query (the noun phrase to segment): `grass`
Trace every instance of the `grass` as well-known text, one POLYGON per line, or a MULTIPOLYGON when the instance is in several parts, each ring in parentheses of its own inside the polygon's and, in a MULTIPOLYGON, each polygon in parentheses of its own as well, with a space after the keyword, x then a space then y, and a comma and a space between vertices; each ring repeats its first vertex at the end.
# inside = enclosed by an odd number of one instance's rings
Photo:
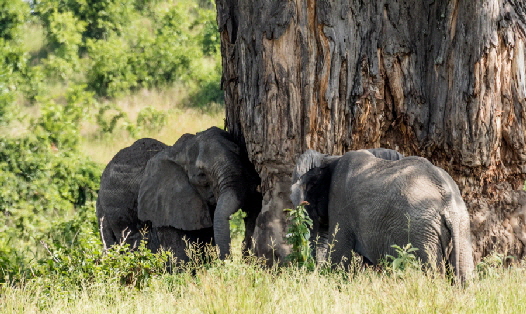
MULTIPOLYGON (((134 137, 126 129, 126 124, 122 118, 111 134, 102 134, 93 116, 95 112, 87 119, 83 119, 81 129, 81 151, 92 160, 101 164, 106 165, 119 150, 130 145, 139 138, 150 137, 161 141, 168 145, 173 145, 179 137, 186 133, 194 133, 205 130, 211 126, 224 127, 224 111, 220 105, 213 104, 206 108, 194 108, 183 105, 183 100, 188 96, 188 92, 181 87, 176 86, 163 90, 142 90, 117 99, 111 102, 125 114, 130 124, 135 125, 140 111, 146 107, 152 107, 166 116, 166 124, 155 129, 139 129, 134 137)), ((6 126, 0 126, 0 132, 11 137, 20 136, 28 132, 28 119, 24 119, 23 122, 17 120, 6 126)), ((20 116, 36 118, 39 114, 39 106, 25 106, 21 100, 17 108, 20 116)))
POLYGON ((89 284, 64 291, 48 288, 44 283, 36 281, 27 282, 20 287, 7 286, 0 288, 0 312, 5 313, 201 313, 395 313, 524 313, 526 309, 526 296, 523 292, 526 287, 524 268, 500 268, 494 277, 474 280, 465 287, 453 285, 441 276, 426 275, 419 271, 407 271, 403 278, 388 276, 369 269, 363 269, 352 274, 335 271, 323 274, 317 271, 308 272, 300 268, 265 269, 254 262, 248 263, 235 259, 221 263, 216 263, 209 267, 168 274, 153 279, 148 287, 142 290, 113 284, 89 284))
MULTIPOLYGON (((106 165, 119 150, 130 145, 138 139, 146 137, 154 138, 168 145, 173 145, 184 133, 194 133, 205 130, 211 126, 224 127, 224 110, 220 104, 212 104, 204 108, 196 108, 185 104, 190 92, 183 87, 177 85, 161 90, 141 90, 111 101, 107 100, 102 102, 117 108, 126 115, 126 119, 120 119, 112 133, 103 133, 94 117, 98 109, 94 107, 88 109, 89 116, 83 119, 80 131, 81 135, 81 151, 92 160, 101 164, 106 165), (131 134, 126 128, 127 123, 136 127, 138 114, 147 107, 151 107, 165 116, 166 125, 151 129, 137 129, 136 134, 131 134)), ((23 119, 12 121, 8 126, 0 126, 0 133, 12 137, 21 136, 29 131, 29 118, 37 118, 40 114, 40 105, 24 105, 28 102, 22 97, 15 104, 18 116, 23 119)), ((60 103, 64 102, 63 96, 67 89, 66 85, 61 83, 48 82, 47 85, 50 95, 56 95, 50 98, 60 103)), ((116 113, 115 109, 107 112, 111 115, 116 113)))
POLYGON ((183 99, 187 96, 187 92, 181 87, 175 86, 164 90, 142 90, 116 100, 115 105, 126 113, 128 121, 134 125, 140 111, 146 107, 150 106, 163 113, 166 117, 166 124, 156 130, 139 130, 135 138, 127 131, 123 123, 119 123, 113 133, 101 136, 95 121, 85 121, 82 127, 81 132, 83 139, 80 149, 93 160, 106 165, 119 150, 132 144, 137 138, 150 137, 161 141, 168 145, 172 145, 180 136, 186 133, 195 133, 213 126, 223 127, 224 113, 219 105, 213 105, 205 110, 182 106, 183 99))

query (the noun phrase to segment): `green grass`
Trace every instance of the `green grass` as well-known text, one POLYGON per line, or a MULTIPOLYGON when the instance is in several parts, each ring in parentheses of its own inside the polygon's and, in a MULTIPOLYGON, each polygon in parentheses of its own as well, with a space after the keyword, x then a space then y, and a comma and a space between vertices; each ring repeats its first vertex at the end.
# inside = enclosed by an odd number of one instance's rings
POLYGON ((402 278, 389 276, 369 269, 356 271, 349 279, 349 274, 337 271, 324 274, 309 272, 299 268, 266 269, 254 262, 246 263, 237 258, 223 263, 217 262, 207 268, 202 267, 173 274, 166 274, 153 279, 147 287, 141 290, 114 284, 90 284, 65 290, 57 290, 37 280, 24 283, 21 287, 0 287, 0 313, 243 313, 479 313, 526 313, 525 268, 499 268, 493 277, 472 281, 464 287, 452 284, 441 276, 426 275, 420 271, 407 271, 402 278))

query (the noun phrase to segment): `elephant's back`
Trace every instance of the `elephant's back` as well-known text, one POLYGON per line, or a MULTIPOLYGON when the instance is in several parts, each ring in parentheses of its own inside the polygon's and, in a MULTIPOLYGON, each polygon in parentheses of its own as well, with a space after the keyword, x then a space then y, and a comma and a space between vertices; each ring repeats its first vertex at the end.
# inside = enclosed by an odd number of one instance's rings
MULTIPOLYGON (((358 246, 362 253, 374 262, 384 254, 394 254, 391 244, 404 245, 409 241, 416 246, 422 246, 421 239, 434 239, 429 243, 438 243, 441 220, 439 211, 443 208, 445 192, 443 181, 436 168, 427 159, 418 157, 407 157, 397 161, 389 161, 357 152, 345 155, 344 164, 337 166, 335 170, 339 186, 346 186, 346 193, 339 193, 338 188, 331 188, 331 207, 345 204, 349 210, 353 212, 353 219, 349 222, 351 230, 355 230, 358 246), (375 247, 369 247, 366 243, 376 243, 375 247), (423 237, 417 237, 415 232, 427 236, 423 237)), ((343 216, 335 219, 343 220, 343 216)), ((421 247, 422 253, 426 249, 421 247)))
POLYGON ((104 207, 111 211, 120 208, 124 210, 135 207, 140 181, 148 160, 167 147, 166 145, 159 141, 149 138, 144 138, 138 140, 128 147, 121 149, 108 164, 102 174, 100 188, 97 203, 98 207, 104 207))
POLYGON ((107 167, 114 165, 127 165, 131 167, 144 167, 147 161, 154 156, 159 152, 165 149, 168 146, 157 140, 150 138, 143 138, 134 142, 131 146, 121 149, 112 159, 109 163, 107 167))

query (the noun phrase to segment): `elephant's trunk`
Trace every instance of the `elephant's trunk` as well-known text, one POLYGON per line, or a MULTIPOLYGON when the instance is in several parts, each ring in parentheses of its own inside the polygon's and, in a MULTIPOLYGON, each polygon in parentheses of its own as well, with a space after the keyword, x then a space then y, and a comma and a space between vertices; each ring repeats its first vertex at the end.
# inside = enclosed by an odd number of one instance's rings
POLYGON ((216 243, 219 247, 220 253, 220 258, 223 259, 230 253, 230 232, 229 217, 241 207, 241 203, 235 192, 231 190, 229 190, 220 194, 217 204, 213 222, 214 230, 214 238, 216 243))
MULTIPOLYGON (((462 282, 469 279, 473 276, 474 266, 470 232, 470 224, 469 217, 466 210, 461 210, 456 206, 452 206, 452 209, 445 218, 447 226, 451 233, 453 248, 449 260, 450 264, 454 267, 455 275, 462 282)), ((463 203, 461 205, 465 206, 463 203)))

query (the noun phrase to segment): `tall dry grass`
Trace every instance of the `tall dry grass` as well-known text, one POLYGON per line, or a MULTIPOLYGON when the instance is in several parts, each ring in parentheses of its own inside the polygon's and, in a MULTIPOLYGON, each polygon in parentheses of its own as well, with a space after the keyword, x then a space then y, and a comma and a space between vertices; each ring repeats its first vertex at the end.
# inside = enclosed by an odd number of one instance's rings
POLYGON ((238 259, 222 262, 208 268, 201 268, 162 276, 154 279, 149 286, 142 290, 111 284, 94 284, 71 288, 66 291, 49 288, 37 281, 25 283, 21 288, 7 286, 0 288, 0 313, 205 313, 291 313, 503 313, 526 313, 525 268, 501 268, 490 277, 475 280, 465 286, 453 285, 441 276, 435 276, 415 270, 407 271, 402 277, 385 275, 370 269, 361 270, 352 274, 337 272, 321 273, 316 271, 310 272, 298 268, 266 269, 255 263, 245 263, 238 259))
MULTIPOLYGON (((129 123, 134 124, 140 111, 146 107, 150 106, 166 114, 166 125, 158 130, 140 130, 136 137, 140 138, 147 137, 154 138, 163 142, 168 145, 172 145, 180 136, 186 133, 195 133, 213 126, 224 127, 224 110, 218 105, 213 105, 203 109, 190 107, 183 105, 183 101, 188 95, 184 87, 175 86, 163 90, 142 90, 116 100, 114 104, 126 114, 129 123)), ((81 132, 83 139, 80 149, 93 160, 106 165, 119 150, 132 144, 136 139, 128 132, 123 124, 119 123, 112 134, 100 134, 96 122, 92 119, 87 119, 83 124, 81 132)))

